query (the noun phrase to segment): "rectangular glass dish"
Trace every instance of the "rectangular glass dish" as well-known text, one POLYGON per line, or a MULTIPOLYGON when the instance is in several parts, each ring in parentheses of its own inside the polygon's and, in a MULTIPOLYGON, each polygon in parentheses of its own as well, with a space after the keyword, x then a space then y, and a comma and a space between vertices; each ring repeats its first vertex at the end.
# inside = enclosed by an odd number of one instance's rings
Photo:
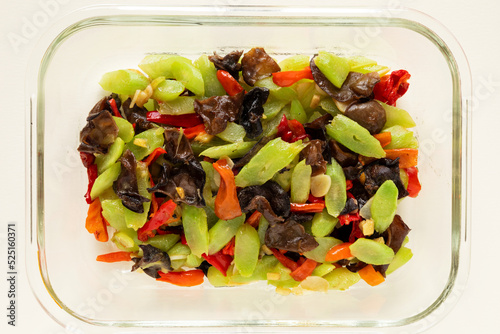
POLYGON ((418 12, 401 8, 319 8, 222 6, 164 7, 100 6, 86 8, 70 14, 54 25, 41 41, 33 55, 27 81, 28 111, 28 218, 27 267, 33 292, 51 317, 67 328, 80 328, 89 333, 202 330, 206 332, 263 331, 305 332, 304 327, 341 327, 345 331, 421 331, 434 324, 453 306, 465 285, 469 268, 469 174, 470 142, 469 129, 471 84, 467 61, 459 45, 450 33, 432 18, 418 12), (372 288, 362 281, 347 291, 284 296, 276 294, 273 288, 261 283, 228 288, 214 288, 207 284, 189 289, 154 281, 145 275, 130 272, 130 263, 105 264, 94 261, 97 255, 113 251, 112 245, 98 243, 85 230, 86 204, 83 198, 87 184, 87 176, 76 150, 79 143, 79 132, 90 109, 105 93, 97 83, 104 72, 125 68, 134 68, 147 53, 174 53, 193 59, 202 54, 225 53, 235 50, 247 50, 256 46, 263 47, 272 56, 278 58, 296 54, 313 55, 321 49, 347 56, 362 55, 394 70, 405 69, 411 74, 409 91, 397 104, 412 115, 417 125, 415 129, 419 142, 419 167, 422 190, 417 198, 403 201, 397 210, 411 229, 409 246, 415 254, 410 262, 389 276, 383 284, 372 288))

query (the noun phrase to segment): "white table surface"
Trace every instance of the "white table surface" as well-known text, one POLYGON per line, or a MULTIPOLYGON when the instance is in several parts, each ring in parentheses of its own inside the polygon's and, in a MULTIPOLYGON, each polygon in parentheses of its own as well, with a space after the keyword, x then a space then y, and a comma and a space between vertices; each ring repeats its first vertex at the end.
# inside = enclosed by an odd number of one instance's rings
MULTIPOLYGON (((404 5, 423 11, 441 22, 450 29, 460 42, 469 59, 474 87, 475 108, 473 112, 473 133, 472 150, 473 154, 472 217, 472 259, 468 284, 464 293, 455 308, 439 323, 425 332, 429 334, 446 333, 500 333, 500 294, 499 283, 500 271, 497 256, 500 249, 498 235, 500 219, 496 213, 500 196, 496 189, 499 183, 497 173, 500 152, 498 145, 500 118, 500 21, 498 17, 500 3, 492 0, 458 1, 448 0, 403 0, 404 5)), ((2 158, 0 168, 0 213, 0 268, 6 268, 6 224, 13 221, 18 223, 18 258, 21 262, 24 257, 24 178, 24 76, 28 56, 40 35, 49 23, 42 25, 27 38, 15 44, 11 41, 13 34, 21 35, 22 24, 45 9, 49 10, 54 19, 82 6, 99 2, 96 1, 30 0, 14 1, 0 0, 0 75, 1 112, 0 151, 2 158), (59 5, 50 7, 43 5, 55 2, 59 5)), ((33 297, 22 266, 19 262, 18 301, 19 308, 16 328, 8 326, 6 318, 7 292, 4 269, 0 270, 0 329, 0 333, 65 333, 45 312, 33 297)), ((372 1, 378 4, 393 4, 397 1, 372 1)), ((231 0, 224 0, 217 3, 231 3, 231 0)), ((128 0, 121 3, 134 3, 128 0)))

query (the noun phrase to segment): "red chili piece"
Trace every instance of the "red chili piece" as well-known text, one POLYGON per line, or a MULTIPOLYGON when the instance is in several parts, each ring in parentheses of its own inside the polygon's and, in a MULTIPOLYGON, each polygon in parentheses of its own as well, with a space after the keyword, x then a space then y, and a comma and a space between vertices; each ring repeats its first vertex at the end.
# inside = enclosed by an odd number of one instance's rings
POLYGON ((274 248, 270 248, 270 249, 273 253, 273 254, 278 260, 278 261, 286 267, 293 271, 295 271, 299 266, 296 262, 290 259, 283 254, 278 250, 274 248))
POLYGON ((137 231, 139 240, 145 242, 150 237, 154 236, 153 231, 157 229, 162 225, 166 223, 172 216, 175 210, 177 205, 171 200, 170 200, 161 205, 161 206, 152 218, 148 221, 137 231))
POLYGON ((179 115, 168 115, 162 114, 157 111, 151 111, 147 113, 147 120, 153 122, 174 126, 179 127, 183 127, 188 128, 196 126, 203 123, 201 117, 197 114, 192 114, 194 113, 189 114, 179 115))
POLYGON ((233 257, 222 253, 222 251, 220 251, 216 253, 211 255, 208 255, 204 253, 202 256, 207 262, 213 266, 218 270, 225 276, 228 268, 233 260, 233 257))
POLYGON ((114 116, 123 118, 119 111, 117 107, 117 105, 115 99, 112 98, 109 100, 108 101, 112 110, 114 116))
POLYGON ((417 197, 421 189, 421 185, 418 176, 418 171, 417 167, 411 167, 406 169, 406 171, 408 175, 408 185, 407 190, 409 194, 409 196, 413 198, 417 197))
POLYGON ((349 225, 351 222, 356 221, 360 221, 361 219, 358 212, 354 214, 346 214, 338 216, 339 221, 342 227, 344 225, 349 225))
POLYGON ((304 79, 308 79, 313 80, 312 72, 309 65, 302 70, 296 71, 284 71, 272 73, 273 78, 273 82, 277 85, 281 87, 288 87, 292 85, 300 80, 304 79))
POLYGON ((217 73, 217 77, 224 89, 230 96, 234 96, 243 91, 244 89, 238 82, 229 72, 222 70, 218 70, 217 73))
POLYGON ((295 120, 288 120, 284 114, 278 126, 277 136, 282 138, 282 140, 290 143, 310 137, 305 131, 304 127, 299 121, 295 120))
POLYGON ((325 201, 324 198, 322 198, 316 197, 311 194, 309 194, 308 201, 310 203, 323 203, 324 205, 325 201))
POLYGON ((373 90, 374 96, 375 99, 393 106, 395 106, 397 99, 404 95, 408 89, 409 85, 407 81, 411 76, 406 70, 397 70, 399 71, 394 71, 390 74, 382 77, 379 83, 376 84, 373 90))
POLYGON ((322 212, 325 207, 325 203, 323 202, 319 202, 315 203, 304 203, 306 204, 292 203, 290 204, 292 213, 293 212, 312 213, 318 213, 322 212))
MULTIPOLYGON (((152 163, 162 154, 168 153, 163 149, 164 148, 159 147, 155 149, 154 150, 144 161, 148 166, 152 163)), ((151 178, 150 178, 151 180, 153 179, 151 178)), ((154 186, 153 184, 152 186, 154 186)))

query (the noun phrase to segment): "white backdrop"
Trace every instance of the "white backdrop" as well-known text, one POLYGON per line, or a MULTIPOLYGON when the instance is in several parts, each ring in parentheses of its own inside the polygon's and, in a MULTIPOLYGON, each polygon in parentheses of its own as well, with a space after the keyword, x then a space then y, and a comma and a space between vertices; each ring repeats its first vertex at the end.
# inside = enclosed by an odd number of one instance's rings
MULTIPOLYGON (((440 322, 425 333, 497 333, 500 327, 500 291, 498 287, 499 267, 497 263, 499 219, 495 212, 500 196, 496 189, 498 182, 496 172, 499 150, 497 146, 500 121, 500 69, 499 62, 500 46, 498 13, 500 9, 500 3, 492 0, 459 1, 447 0, 410 0, 404 2, 406 6, 422 11, 440 21, 449 28, 461 43, 468 58, 472 72, 474 105, 472 130, 473 134, 472 150, 473 154, 472 219, 472 262, 468 285, 457 306, 440 322)), ((24 147, 25 109, 24 82, 28 57, 38 39, 51 22, 71 11, 84 6, 100 3, 96 1, 39 0, 24 0, 19 2, 0 0, 0 62, 1 126, 0 136, 1 148, 0 183, 1 187, 0 198, 0 307, 0 333, 60 333, 64 332, 43 310, 33 296, 23 268, 25 219, 24 204, 25 200, 24 147), (17 290, 18 315, 16 327, 7 326, 6 312, 8 287, 6 282, 7 244, 7 222, 17 222, 18 285, 17 290)), ((394 4, 397 0, 387 1, 371 1, 377 4, 394 4)), ((231 3, 231 0, 220 0, 215 3, 231 3)), ((288 5, 302 2, 287 0, 288 5)), ((120 3, 134 3, 129 0, 120 3)), ((236 0, 234 4, 245 2, 236 0)), ((62 78, 69 82, 72 78, 62 78)), ((156 1, 161 4, 167 1, 156 1)), ((335 1, 342 4, 346 1, 335 1)))

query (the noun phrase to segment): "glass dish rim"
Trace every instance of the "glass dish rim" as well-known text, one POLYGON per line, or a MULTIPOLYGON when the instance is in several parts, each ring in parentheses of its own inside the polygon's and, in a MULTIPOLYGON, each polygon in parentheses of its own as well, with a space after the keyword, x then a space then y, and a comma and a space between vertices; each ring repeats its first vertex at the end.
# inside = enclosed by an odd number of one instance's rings
MULTIPOLYGON (((101 5, 83 8, 67 15, 62 20, 62 31, 52 26, 50 31, 58 34, 53 39, 47 33, 40 43, 44 52, 32 55, 27 81, 27 139, 26 152, 27 156, 26 193, 27 230, 26 263, 29 280, 34 294, 41 305, 52 318, 64 326, 75 318, 87 324, 113 327, 118 322, 110 321, 96 321, 80 316, 65 306, 52 289, 45 261, 43 219, 43 137, 37 129, 43 128, 43 82, 43 74, 50 63, 51 56, 66 39, 81 30, 99 25, 156 25, 168 22, 189 24, 203 17, 203 24, 228 24, 250 11, 251 15, 245 18, 245 24, 264 19, 271 23, 278 23, 291 16, 295 21, 281 25, 296 25, 299 20, 307 20, 310 26, 311 14, 315 20, 328 20, 337 25, 385 26, 409 29, 427 38, 439 49, 447 61, 453 80, 453 166, 452 259, 448 283, 437 300, 425 310, 411 317, 392 321, 316 321, 315 326, 357 328, 369 329, 374 327, 393 328, 430 326, 443 317, 450 309, 464 289, 467 280, 470 258, 470 172, 470 144, 471 84, 469 67, 462 49, 451 33, 438 22, 425 14, 409 8, 389 9, 385 7, 311 7, 304 14, 303 7, 257 6, 153 6, 127 6, 101 5), (224 23, 218 16, 209 16, 215 9, 225 10, 224 23), (109 10, 113 15, 95 15, 109 10), (388 9, 393 14, 387 18, 388 9), (185 15, 199 10, 196 14, 185 15), (434 321, 429 320, 433 315, 434 321)), ((277 326, 308 326, 312 324, 290 321, 215 321, 198 322, 195 327, 236 326, 256 326, 260 327, 277 326)), ((186 322, 138 321, 122 321, 117 325, 122 329, 130 326, 138 328, 185 327, 186 322)))

